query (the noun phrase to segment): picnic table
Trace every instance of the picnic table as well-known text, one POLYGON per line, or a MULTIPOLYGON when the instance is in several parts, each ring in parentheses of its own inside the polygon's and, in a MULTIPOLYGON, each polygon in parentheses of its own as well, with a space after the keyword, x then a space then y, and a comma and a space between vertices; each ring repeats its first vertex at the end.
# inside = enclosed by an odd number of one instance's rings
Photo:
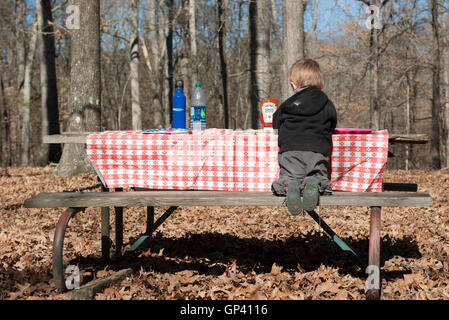
MULTIPOLYGON (((161 134, 157 131, 152 133, 147 133, 140 131, 112 131, 88 135, 87 140, 86 152, 101 180, 107 188, 135 187, 152 189, 183 190, 236 191, 271 192, 271 183, 279 177, 278 154, 279 150, 277 134, 267 132, 239 131, 223 129, 209 129, 202 131, 194 131, 190 134, 161 134)), ((388 144, 388 132, 384 130, 367 134, 334 134, 331 162, 331 182, 333 190, 356 192, 381 192, 383 168, 387 160, 388 144)))
MULTIPOLYGON (((189 134, 146 134, 136 131, 92 133, 85 137, 87 154, 103 183, 102 192, 43 193, 25 201, 25 208, 68 208, 60 217, 55 232, 53 254, 53 271, 58 289, 65 292, 63 253, 63 243, 65 231, 70 220, 76 213, 88 207, 101 207, 102 258, 106 263, 110 257, 110 224, 109 207, 115 207, 115 248, 117 257, 121 255, 123 244, 123 208, 131 206, 147 207, 147 221, 146 232, 128 249, 127 254, 135 251, 142 243, 151 238, 152 233, 180 206, 280 206, 285 204, 285 198, 273 196, 270 191, 271 182, 278 176, 277 151, 277 136, 270 133, 257 133, 215 129, 189 134), (157 205, 170 207, 158 220, 154 222, 154 209, 157 205), (133 188, 132 192, 122 192, 124 188, 133 188)), ((368 263, 361 261, 356 252, 345 243, 315 211, 307 212, 323 229, 341 249, 349 254, 357 265, 364 271, 371 265, 380 270, 380 219, 382 206, 432 206, 432 199, 428 194, 418 193, 416 184, 383 183, 382 179, 383 169, 387 159, 389 136, 385 130, 364 135, 333 135, 333 142, 331 182, 335 191, 332 196, 321 196, 319 206, 370 206, 370 234, 368 263)), ((380 277, 368 291, 367 298, 380 299, 380 277)))

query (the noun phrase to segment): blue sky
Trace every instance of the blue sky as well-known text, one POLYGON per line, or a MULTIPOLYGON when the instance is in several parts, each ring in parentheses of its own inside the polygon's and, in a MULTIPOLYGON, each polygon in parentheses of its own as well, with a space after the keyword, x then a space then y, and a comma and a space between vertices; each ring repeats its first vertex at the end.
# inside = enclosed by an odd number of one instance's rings
MULTIPOLYGON (((334 35, 334 36, 342 34, 339 26, 351 19, 356 19, 361 25, 366 20, 366 16, 364 10, 362 10, 365 6, 360 1, 354 0, 320 0, 319 3, 318 16, 317 33, 319 38, 334 35)), ((305 27, 307 31, 310 27, 312 22, 312 6, 309 7, 306 13, 305 20, 305 27)))
MULTIPOLYGON (((319 39, 325 39, 343 35, 343 32, 340 26, 350 21, 354 21, 354 23, 359 23, 362 28, 367 18, 365 11, 366 6, 357 0, 320 0, 319 3, 317 33, 319 39)), ((311 25, 314 0, 309 0, 309 6, 306 12, 305 19, 305 29, 308 30, 311 25)), ((281 23, 282 15, 281 4, 283 0, 275 0, 277 4, 279 24, 281 23)), ((35 0, 26 0, 28 6, 35 7, 35 0)), ((27 22, 31 23, 32 19, 31 10, 28 10, 29 14, 27 17, 27 22)), ((106 0, 109 1, 116 1, 126 6, 127 0, 106 0)), ((146 8, 147 4, 147 0, 141 0, 141 4, 142 8, 146 8)), ((228 6, 232 7, 232 3, 236 0, 228 0, 228 6)), ((394 3, 402 3, 403 0, 390 0, 394 3)), ((420 0, 417 2, 424 6, 425 0, 420 0)), ((141 14, 144 14, 145 10, 141 10, 141 14)), ((211 0, 211 5, 214 5, 213 0, 211 0)), ((247 23, 247 19, 244 19, 244 23, 247 23)), ((121 22, 122 29, 124 26, 121 22)), ((246 11, 243 15, 247 15, 246 11)), ((126 15, 126 8, 124 12, 126 15)))

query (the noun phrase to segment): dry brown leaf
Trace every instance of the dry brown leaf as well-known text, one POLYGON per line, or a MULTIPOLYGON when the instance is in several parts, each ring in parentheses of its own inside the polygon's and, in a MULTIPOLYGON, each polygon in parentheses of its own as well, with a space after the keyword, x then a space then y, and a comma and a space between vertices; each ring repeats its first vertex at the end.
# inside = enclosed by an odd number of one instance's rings
MULTIPOLYGON (((150 244, 126 262, 136 271, 130 278, 97 295, 96 299, 352 299, 365 299, 365 278, 355 275, 350 261, 342 263, 341 251, 334 249, 332 242, 311 219, 291 216, 285 208, 269 207, 182 207, 159 228, 150 244)), ((436 172, 426 171, 387 171, 384 176, 386 181, 418 183, 420 192, 430 192, 435 206, 428 208, 382 208, 382 253, 386 260, 381 272, 401 275, 382 279, 383 299, 449 299, 449 171, 436 172)), ((41 192, 58 192, 84 189, 98 184, 96 176, 87 174, 69 179, 51 176, 52 167, 39 168, 8 168, 9 177, 0 176, 0 299, 67 299, 55 290, 51 272, 52 240, 56 223, 63 209, 27 209, 22 207, 23 201, 41 192)), ((101 278, 114 273, 123 266, 111 264, 107 269, 100 265, 100 215, 95 207, 78 214, 69 224, 64 245, 64 261, 78 264, 84 277, 101 278)), ((369 236, 369 213, 365 207, 322 207, 320 213, 336 233, 346 239, 350 238, 356 252, 364 253, 369 236)), ((124 231, 125 241, 145 231, 145 216, 140 208, 126 208, 124 231)), ((112 235, 114 231, 114 215, 111 215, 112 235)), ((162 214, 164 208, 156 208, 156 215, 162 214)), ((85 192, 98 192, 95 188, 85 192)))

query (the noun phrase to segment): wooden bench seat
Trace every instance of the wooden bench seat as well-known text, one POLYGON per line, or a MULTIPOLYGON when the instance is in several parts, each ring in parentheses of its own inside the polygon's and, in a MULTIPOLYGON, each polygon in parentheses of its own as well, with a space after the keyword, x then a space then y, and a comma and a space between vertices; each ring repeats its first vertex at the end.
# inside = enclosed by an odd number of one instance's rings
MULTIPOLYGON (((110 192, 104 187, 102 192, 79 192, 41 193, 25 201, 24 208, 67 208, 60 217, 55 230, 53 246, 53 274, 57 288, 61 291, 67 291, 64 278, 63 245, 65 231, 69 221, 78 212, 89 207, 101 207, 102 261, 109 262, 109 253, 111 245, 109 207, 115 207, 115 251, 117 258, 122 254, 123 240, 123 207, 147 207, 147 221, 146 232, 128 249, 127 253, 135 251, 145 240, 149 239, 154 231, 180 206, 281 206, 285 204, 285 198, 275 196, 270 193, 258 192, 191 191, 140 191, 122 192, 122 189, 116 189, 117 192, 110 192), (155 206, 168 207, 170 208, 154 222, 154 210, 155 206)), ((315 211, 307 212, 343 251, 349 253, 359 267, 368 273, 375 269, 380 275, 380 235, 381 207, 423 207, 432 206, 432 199, 429 194, 412 192, 389 192, 369 193, 335 192, 330 196, 321 196, 320 201, 320 206, 365 206, 370 207, 370 231, 368 264, 362 261, 359 257, 325 222, 315 211)), ((367 289, 367 299, 380 299, 380 293, 381 281, 379 276, 373 283, 373 287, 367 289)), ((385 184, 383 190, 417 190, 417 186, 413 184, 385 184)))
MULTIPOLYGON (((236 192, 214 191, 138 191, 134 192, 74 192, 52 193, 43 193, 25 201, 24 206, 28 208, 51 208, 70 207, 74 208, 97 207, 112 207, 167 206, 280 206, 285 201, 285 197, 277 197, 267 192, 236 192)), ((331 196, 321 196, 320 205, 327 206, 331 205, 338 206, 386 206, 390 207, 401 206, 432 206, 432 200, 429 194, 418 193, 385 192, 375 193, 336 192, 331 196)))

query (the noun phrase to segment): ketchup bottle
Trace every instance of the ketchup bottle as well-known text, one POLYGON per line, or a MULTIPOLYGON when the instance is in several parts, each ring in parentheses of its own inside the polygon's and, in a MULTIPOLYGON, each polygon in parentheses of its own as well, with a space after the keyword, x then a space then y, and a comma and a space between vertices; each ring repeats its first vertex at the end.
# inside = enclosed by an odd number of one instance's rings
POLYGON ((262 125, 265 131, 271 131, 273 119, 273 115, 276 111, 279 106, 278 102, 275 98, 269 97, 262 99, 260 103, 260 117, 262 125))

